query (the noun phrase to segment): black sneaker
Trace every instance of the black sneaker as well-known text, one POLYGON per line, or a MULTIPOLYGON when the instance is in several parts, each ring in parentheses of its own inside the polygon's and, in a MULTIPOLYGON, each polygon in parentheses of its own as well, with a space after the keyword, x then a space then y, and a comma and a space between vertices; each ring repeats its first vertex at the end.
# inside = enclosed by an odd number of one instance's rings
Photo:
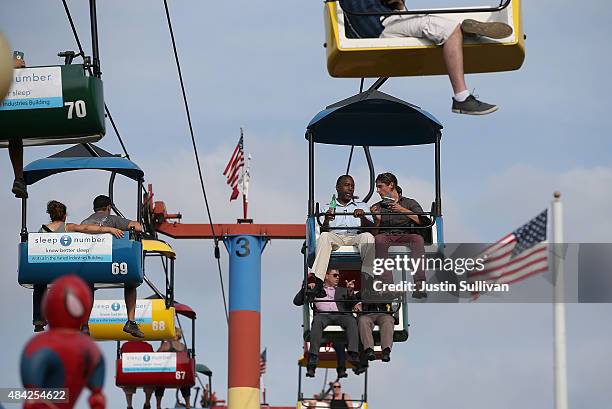
POLYGON ((348 375, 345 367, 339 367, 335 370, 337 370, 337 379, 344 378, 348 377, 348 375))
POLYGON ((381 356, 381 360, 384 362, 388 362, 391 360, 390 356, 391 350, 390 348, 386 348, 382 351, 381 356))
POLYGON ((357 366, 360 364, 360 360, 359 353, 357 352, 349 351, 348 354, 348 362, 352 364, 352 365, 356 367, 357 366))
POLYGON ((27 186, 24 181, 25 180, 19 179, 15 179, 13 185, 12 189, 12 193, 14 193, 15 197, 24 199, 29 197, 28 196, 27 190, 27 186))
POLYGON ((318 361, 318 355, 314 354, 309 354, 309 358, 307 366, 306 377, 314 377, 315 375, 316 368, 318 361))
POLYGON ((43 332, 45 329, 45 325, 40 324, 36 324, 35 326, 34 324, 34 332, 43 332))
POLYGON ((315 376, 316 366, 314 365, 309 365, 311 364, 307 365, 306 377, 314 378, 315 376))
POLYGON ((372 348, 368 348, 364 351, 365 357, 366 357, 368 361, 373 361, 377 358, 376 357, 375 353, 372 348))
POLYGON ((467 19, 462 22, 461 27, 463 33, 486 37, 494 39, 502 39, 509 36, 514 32, 511 26, 505 23, 499 22, 482 22, 471 19, 467 19))
POLYGON ((416 290, 412 292, 412 298, 417 299, 424 299, 428 297, 428 293, 424 291, 416 290))
POLYGON ((124 332, 128 333, 137 338, 145 338, 144 334, 139 328, 136 322, 134 321, 130 321, 128 320, 123 328, 124 332))
POLYGON ((473 95, 469 95, 462 103, 452 98, 452 112, 461 114, 476 115, 483 115, 488 114, 494 112, 498 110, 498 106, 486 103, 478 100, 473 95))
POLYGON ((420 290, 422 286, 423 281, 415 281, 415 288, 417 289, 412 292, 412 298, 419 299, 423 299, 428 297, 428 295, 426 291, 420 290))
POLYGON ((353 369, 354 374, 357 375, 361 375, 361 374, 366 372, 368 368, 367 362, 366 364, 361 364, 353 369))

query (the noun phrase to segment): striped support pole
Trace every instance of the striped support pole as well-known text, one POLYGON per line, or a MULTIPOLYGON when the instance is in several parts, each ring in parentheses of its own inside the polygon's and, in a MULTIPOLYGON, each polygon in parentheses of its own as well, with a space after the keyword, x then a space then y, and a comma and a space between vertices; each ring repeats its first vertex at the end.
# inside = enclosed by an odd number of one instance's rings
POLYGON ((259 386, 260 370, 260 315, 261 273, 261 255, 268 239, 262 236, 246 235, 224 236, 224 242, 229 254, 229 337, 228 360, 228 409, 260 409, 260 390, 259 386))

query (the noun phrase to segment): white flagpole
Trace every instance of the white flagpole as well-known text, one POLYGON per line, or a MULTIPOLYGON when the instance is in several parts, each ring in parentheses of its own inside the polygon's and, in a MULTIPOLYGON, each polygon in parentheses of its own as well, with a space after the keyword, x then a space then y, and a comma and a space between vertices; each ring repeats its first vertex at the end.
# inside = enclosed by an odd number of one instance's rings
POLYGON ((567 382, 566 343, 565 302, 564 253, 561 249, 564 243, 563 236, 563 220, 562 205, 560 200, 561 194, 555 191, 553 200, 551 204, 552 214, 553 250, 551 255, 552 259, 554 283, 554 349, 555 409, 568 409, 567 382))

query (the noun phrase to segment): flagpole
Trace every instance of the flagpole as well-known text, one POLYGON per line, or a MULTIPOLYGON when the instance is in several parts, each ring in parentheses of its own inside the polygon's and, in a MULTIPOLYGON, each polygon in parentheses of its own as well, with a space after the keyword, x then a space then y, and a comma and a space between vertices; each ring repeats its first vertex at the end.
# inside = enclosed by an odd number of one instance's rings
POLYGON ((564 259, 563 254, 560 250, 563 244, 563 219, 562 204, 560 200, 561 194, 555 191, 553 200, 551 204, 552 210, 552 225, 553 241, 552 260, 554 279, 554 301, 553 305, 554 311, 554 358, 555 398, 555 409, 568 409, 567 382, 566 341, 565 308, 564 300, 565 296, 564 259))
MULTIPOLYGON (((242 182, 242 187, 243 211, 243 219, 246 220, 247 218, 247 210, 248 204, 245 192, 245 166, 243 166, 241 170, 242 176, 241 180, 242 182)), ((244 140, 243 136, 244 136, 243 128, 241 126, 240 131, 241 139, 243 142, 243 153, 244 151, 244 140)))

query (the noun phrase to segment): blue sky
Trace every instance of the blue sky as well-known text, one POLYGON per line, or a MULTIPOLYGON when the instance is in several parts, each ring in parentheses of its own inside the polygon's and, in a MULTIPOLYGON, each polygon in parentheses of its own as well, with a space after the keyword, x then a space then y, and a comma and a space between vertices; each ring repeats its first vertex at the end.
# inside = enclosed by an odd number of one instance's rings
MULTIPOLYGON (((442 177, 446 234, 449 241, 494 241, 545 209, 555 189, 563 192, 566 241, 609 242, 612 224, 607 217, 612 203, 608 104, 612 90, 609 72, 612 10, 605 1, 545 1, 523 2, 527 55, 524 66, 516 72, 467 76, 468 84, 485 100, 500 104, 499 112, 479 119, 450 113, 451 88, 446 77, 391 78, 380 90, 428 109, 444 124, 442 177)), ((246 130, 245 149, 252 153, 252 214, 257 222, 302 222, 305 218, 307 191, 305 125, 321 108, 358 91, 358 80, 333 79, 325 72, 322 2, 202 2, 185 0, 169 2, 214 221, 231 223, 242 212, 238 203, 227 204, 229 193, 221 173, 243 126, 246 130)), ((370 407, 402 408, 411 405, 432 409, 454 406, 477 408, 552 407, 552 308, 548 305, 448 305, 418 304, 411 309, 411 340, 395 347, 390 365, 376 365, 370 373, 370 407)), ((100 44, 105 97, 134 161, 145 170, 147 183, 153 183, 157 200, 164 200, 171 212, 182 211, 185 222, 203 222, 205 218, 162 2, 105 0, 98 5, 100 44)), ((268 399, 275 404, 295 404, 297 361, 301 347, 300 310, 287 307, 299 284, 301 272, 300 242, 271 242, 263 257, 262 346, 268 346, 268 399)), ((225 397, 227 342, 219 285, 210 242, 171 242, 178 254, 176 297, 198 311, 198 358, 214 370, 217 390, 225 397)), ((609 324, 611 305, 568 305, 568 361, 570 406, 605 407, 612 397, 609 387, 612 329, 609 324)), ((11 169, 7 154, 0 155, 0 202, 5 216, 5 231, 0 237, 0 255, 5 271, 0 282, 3 293, 0 320, 5 325, 0 386, 19 386, 18 353, 30 335, 30 293, 15 282, 19 203, 10 195, 11 169)), ((76 47, 60 1, 25 0, 3 4, 0 27, 15 49, 23 50, 29 66, 61 63, 55 53, 76 47)), ((66 202, 71 221, 79 221, 89 214, 91 198, 106 191, 107 175, 60 175, 30 189, 30 230, 45 222, 44 205, 51 198, 66 202)), ((390 148, 372 150, 377 171, 395 171, 405 192, 427 205, 433 198, 433 150, 425 147, 411 150, 390 148)), ((319 181, 316 199, 323 201, 330 197, 335 179, 346 168, 347 148, 321 148, 317 161, 319 181)), ((114 386, 113 343, 101 343, 107 362, 106 392, 110 408, 123 406, 122 392, 114 386)), ((68 1, 85 47, 89 51, 87 2, 68 1)), ((117 191, 120 208, 134 214, 133 187, 122 180, 117 191)), ((357 156, 352 166, 359 192, 365 192, 367 171, 361 154, 357 156)), ((27 149, 26 162, 54 153, 63 147, 27 149)), ((112 152, 121 151, 110 126, 100 146, 112 152)), ((354 396, 360 395, 359 381, 349 380, 346 389, 354 396)), ((471 4, 464 0, 449 2, 434 0, 433 6, 471 4)), ((306 383, 313 392, 323 381, 319 379, 306 383)), ((120 297, 120 292, 107 291, 100 298, 120 297)), ((222 265, 227 275, 227 257, 223 254, 222 265)), ((421 0, 414 7, 429 4, 421 0)))

